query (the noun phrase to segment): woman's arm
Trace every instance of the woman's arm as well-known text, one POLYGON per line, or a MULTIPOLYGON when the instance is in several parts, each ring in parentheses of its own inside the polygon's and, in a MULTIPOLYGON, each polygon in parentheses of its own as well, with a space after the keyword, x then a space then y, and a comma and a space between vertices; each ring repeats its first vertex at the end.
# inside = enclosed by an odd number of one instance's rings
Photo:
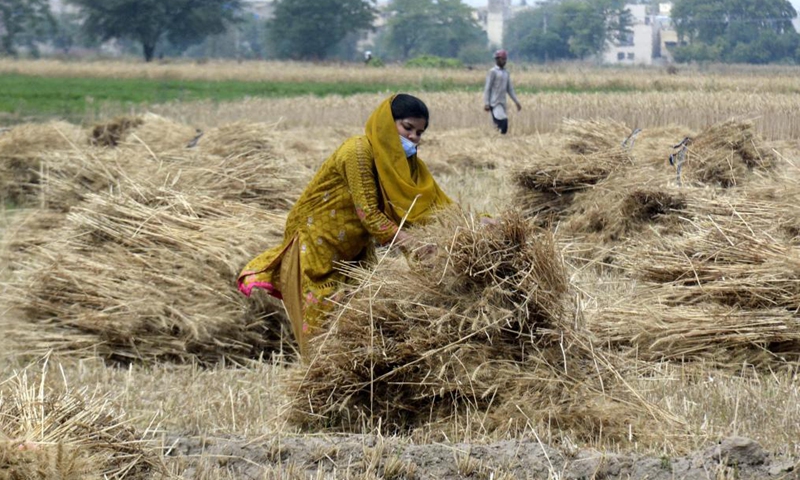
POLYGON ((352 147, 343 149, 345 174, 345 178, 358 215, 366 230, 382 245, 391 242, 398 230, 398 226, 383 213, 379 206, 377 184, 374 172, 374 161, 364 138, 357 138, 352 147))

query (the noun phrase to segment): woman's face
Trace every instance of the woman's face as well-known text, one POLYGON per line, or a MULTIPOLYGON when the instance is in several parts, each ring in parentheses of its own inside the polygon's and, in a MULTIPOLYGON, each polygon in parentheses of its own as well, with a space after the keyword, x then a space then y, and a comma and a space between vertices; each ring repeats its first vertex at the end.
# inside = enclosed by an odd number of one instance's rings
POLYGON ((399 134, 416 144, 418 144, 422 135, 425 131, 427 124, 426 120, 422 118, 412 117, 407 118, 397 119, 395 123, 399 134))

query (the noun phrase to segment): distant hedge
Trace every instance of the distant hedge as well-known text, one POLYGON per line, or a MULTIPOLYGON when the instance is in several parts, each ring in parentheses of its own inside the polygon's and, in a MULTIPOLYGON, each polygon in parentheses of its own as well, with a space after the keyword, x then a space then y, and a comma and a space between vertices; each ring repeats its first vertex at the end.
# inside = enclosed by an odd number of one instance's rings
POLYGON ((457 69, 464 68, 464 65, 462 61, 454 58, 445 58, 432 55, 422 55, 408 60, 405 64, 406 67, 423 68, 434 68, 457 69))

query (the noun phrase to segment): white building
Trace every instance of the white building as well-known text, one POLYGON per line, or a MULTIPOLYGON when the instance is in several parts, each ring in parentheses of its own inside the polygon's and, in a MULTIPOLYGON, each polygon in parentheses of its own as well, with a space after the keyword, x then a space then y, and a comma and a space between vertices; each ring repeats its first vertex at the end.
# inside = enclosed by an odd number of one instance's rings
POLYGON ((661 54, 660 27, 658 22, 654 21, 654 17, 647 14, 647 5, 629 4, 625 7, 630 11, 632 18, 631 34, 621 40, 615 40, 609 43, 603 55, 603 63, 622 65, 652 65, 655 58, 659 58, 661 54))
POLYGON ((246 11, 256 14, 259 19, 269 19, 273 16, 274 8, 274 0, 243 0, 243 6, 246 11))
POLYGON ((491 48, 497 48, 502 47, 505 24, 510 16, 511 4, 511 0, 489 0, 486 18, 486 30, 489 43, 491 48))
POLYGON ((487 0, 487 6, 479 6, 474 8, 474 17, 478 24, 487 34, 488 41, 491 48, 501 48, 502 46, 506 23, 520 11, 537 7, 551 0, 507 0, 487 0))
POLYGON ((64 0, 49 0, 50 8, 51 12, 56 16, 64 14, 73 14, 78 12, 79 8, 76 6, 71 4, 67 4, 64 0))

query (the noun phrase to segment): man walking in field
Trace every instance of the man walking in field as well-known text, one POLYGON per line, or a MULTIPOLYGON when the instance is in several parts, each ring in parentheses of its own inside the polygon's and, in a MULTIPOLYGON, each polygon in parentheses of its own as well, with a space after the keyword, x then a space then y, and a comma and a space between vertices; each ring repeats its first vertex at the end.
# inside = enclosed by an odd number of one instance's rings
POLYGON ((496 66, 491 69, 487 75, 484 91, 484 110, 491 112, 494 124, 502 134, 506 134, 508 130, 508 121, 506 101, 506 93, 515 102, 518 111, 523 109, 515 94, 510 78, 509 72, 504 68, 507 61, 507 51, 502 49, 496 51, 494 55, 496 66))

